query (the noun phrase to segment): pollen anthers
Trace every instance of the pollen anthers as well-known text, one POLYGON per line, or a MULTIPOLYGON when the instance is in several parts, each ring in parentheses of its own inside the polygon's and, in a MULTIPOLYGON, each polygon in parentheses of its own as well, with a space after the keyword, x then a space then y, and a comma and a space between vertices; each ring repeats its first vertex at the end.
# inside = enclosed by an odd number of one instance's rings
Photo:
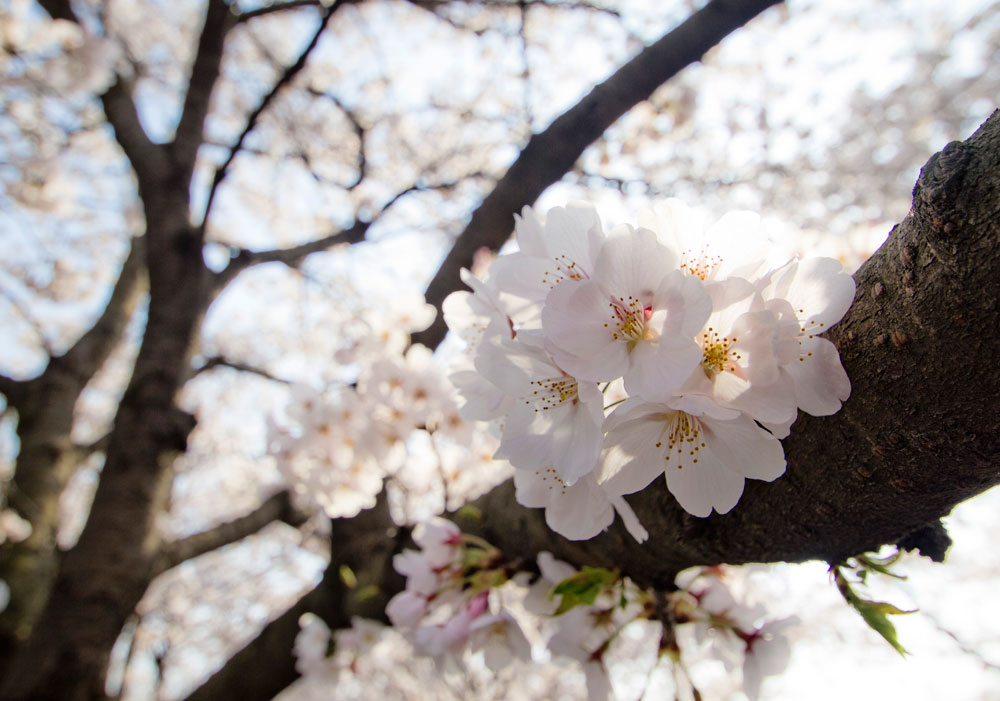
POLYGON ((702 439, 703 428, 697 418, 683 411, 676 411, 666 416, 666 422, 663 431, 655 447, 662 450, 666 441, 664 461, 676 466, 678 470, 683 469, 685 463, 689 458, 692 464, 697 464, 700 449, 706 447, 706 443, 702 439))
POLYGON ((722 264, 723 260, 722 256, 710 254, 705 246, 697 255, 693 255, 691 251, 685 252, 682 263, 680 265, 681 270, 704 281, 722 264))
MULTIPOLYGON (((825 328, 825 323, 811 319, 800 324, 800 337, 806 337, 812 340, 816 334, 811 332, 818 331, 822 333, 821 329, 825 328)), ((814 356, 812 352, 807 352, 799 356, 799 362, 805 362, 806 358, 814 356)), ((804 309, 801 308, 796 310, 797 314, 804 314, 804 309)), ((801 338, 800 345, 801 347, 801 338)))
POLYGON ((726 371, 735 372, 737 361, 742 360, 742 355, 733 349, 739 338, 720 335, 713 327, 709 327, 698 339, 703 350, 702 366, 710 377, 712 373, 726 371))
POLYGON ((568 402, 575 404, 579 401, 578 396, 578 384, 575 378, 566 376, 558 378, 547 378, 543 380, 532 380, 529 385, 533 388, 531 394, 524 400, 527 405, 534 404, 536 413, 540 411, 547 411, 568 402))
POLYGON ((588 279, 588 277, 578 265, 576 261, 572 260, 564 254, 553 258, 557 264, 553 270, 544 270, 542 277, 542 285, 552 288, 558 284, 566 280, 571 280, 578 281, 588 279))
MULTIPOLYGON (((813 338, 815 334, 809 332, 815 332, 819 329, 825 329, 825 323, 816 321, 812 318, 807 321, 799 323, 800 333, 803 335, 808 335, 808 338, 813 338)), ((797 310, 796 316, 806 313, 801 308, 797 310)), ((823 331, 819 331, 819 333, 823 333, 823 331)))
POLYGON ((541 470, 537 470, 536 473, 549 491, 556 489, 560 490, 562 494, 566 493, 568 486, 565 481, 561 478, 556 470, 551 466, 541 470))
POLYGON ((634 342, 645 339, 647 332, 646 323, 651 315, 652 309, 646 306, 636 297, 630 295, 626 297, 620 297, 611 301, 608 305, 611 311, 611 322, 604 322, 604 327, 611 329, 612 337, 615 341, 634 342))

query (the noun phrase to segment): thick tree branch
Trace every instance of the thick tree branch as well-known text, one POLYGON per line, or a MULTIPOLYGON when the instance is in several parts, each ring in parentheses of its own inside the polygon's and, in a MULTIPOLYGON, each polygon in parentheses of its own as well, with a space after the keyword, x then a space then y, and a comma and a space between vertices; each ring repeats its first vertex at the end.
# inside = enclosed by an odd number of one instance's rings
POLYGON ((634 105, 648 98, 657 87, 691 63, 695 62, 726 36, 780 0, 714 0, 683 23, 648 47, 594 89, 571 109, 560 116, 544 131, 533 136, 495 188, 483 201, 443 262, 425 293, 426 301, 440 310, 433 324, 426 330, 414 335, 413 341, 434 348, 441 342, 447 330, 440 309, 444 298, 459 285, 459 272, 462 267, 470 267, 476 250, 484 246, 496 250, 507 240, 513 228, 513 214, 535 201, 545 189, 569 170, 585 148, 634 105))
POLYGON ((164 545, 153 567, 153 577, 188 560, 237 542, 259 531, 274 521, 281 521, 296 528, 306 521, 306 516, 293 507, 287 491, 280 491, 268 498, 254 511, 239 518, 221 524, 216 527, 164 545))
POLYGON ((298 678, 291 652, 295 637, 299 630, 298 618, 307 611, 319 615, 333 628, 349 628, 353 616, 385 621, 384 609, 389 598, 403 587, 403 580, 392 568, 392 557, 408 537, 408 530, 395 528, 389 514, 387 497, 383 491, 374 507, 350 519, 331 520, 331 560, 322 582, 293 607, 266 626, 261 635, 250 643, 188 697, 188 701, 211 701, 231 698, 243 701, 267 701, 298 678), (339 574, 342 566, 350 568, 358 581, 354 588, 347 587, 339 574))
POLYGON ((54 19, 62 19, 76 23, 78 20, 69 0, 38 0, 39 5, 54 19))
POLYGON ((166 175, 171 172, 171 164, 166 147, 151 142, 142 126, 133 100, 126 85, 118 78, 101 97, 106 116, 114 131, 116 139, 123 150, 137 176, 140 195, 144 200, 152 193, 157 191, 166 175))
POLYGON ((57 558, 55 535, 59 520, 59 497, 81 460, 89 453, 70 442, 74 406, 81 392, 120 340, 143 292, 144 252, 143 239, 136 238, 125 260, 106 307, 94 325, 62 356, 53 357, 42 374, 30 380, 3 385, 9 404, 17 408, 20 445, 11 502, 32 525, 32 535, 18 543, 7 542, 0 549, 0 576, 11 588, 11 604, 0 616, 0 652, 9 652, 31 627, 44 604, 54 578, 57 558))
POLYGON ((203 140, 203 126, 209 107, 211 94, 219 76, 225 38, 228 31, 234 24, 235 17, 231 14, 229 6, 222 0, 210 0, 196 55, 192 67, 183 109, 171 147, 179 179, 185 182, 189 180, 193 171, 198 150, 203 140))

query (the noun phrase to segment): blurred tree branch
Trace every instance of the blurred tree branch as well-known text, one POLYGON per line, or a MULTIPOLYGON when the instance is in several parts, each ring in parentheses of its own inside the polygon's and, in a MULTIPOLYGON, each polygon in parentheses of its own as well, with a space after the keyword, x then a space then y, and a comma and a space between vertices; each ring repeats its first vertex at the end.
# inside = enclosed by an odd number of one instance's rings
POLYGON ((440 309, 445 297, 459 286, 459 272, 462 267, 471 267, 474 254, 481 246, 497 251, 513 231, 513 214, 535 201, 545 189, 568 172, 585 148, 634 105, 648 98, 656 88, 688 65, 698 60, 722 39, 780 0, 713 0, 677 27, 646 48, 554 121, 547 129, 532 136, 507 172, 477 208, 467 226, 457 239, 426 290, 425 299, 440 311, 429 329, 414 335, 413 341, 434 348, 441 342, 447 330, 440 309))
MULTIPOLYGON (((21 444, 11 491, 11 503, 32 525, 32 535, 18 543, 7 542, 0 549, 0 576, 11 587, 11 604, 0 616, 0 652, 8 651, 30 630, 50 591, 57 562, 55 538, 59 517, 59 497, 82 458, 90 454, 73 445, 69 438, 73 422, 73 410, 79 395, 122 337, 123 332, 145 291, 144 240, 135 238, 104 310, 93 326, 62 355, 51 358, 42 374, 29 380, 19 381, 3 378, 0 388, 18 413, 17 433, 21 444)), ((9 659, 8 655, 0 653, 0 659, 9 659)))
POLYGON ((294 79, 305 67, 310 55, 318 44, 336 10, 353 0, 336 0, 329 7, 323 6, 321 10, 320 22, 311 39, 295 61, 285 69, 280 77, 249 116, 243 129, 232 147, 226 159, 216 170, 209 192, 201 227, 201 234, 204 238, 204 230, 207 224, 218 188, 226 177, 233 161, 240 152, 247 137, 257 124, 261 116, 283 88, 291 83, 294 79))
POLYGON ((194 169, 197 152, 203 141, 203 126, 209 108, 211 94, 220 73, 225 37, 230 28, 235 24, 235 18, 230 10, 230 6, 222 0, 209 0, 204 24, 200 37, 196 55, 192 67, 186 96, 174 138, 170 146, 178 172, 176 177, 183 182, 188 182, 194 169))
POLYGON ((291 505, 290 495, 285 489, 272 495, 251 513, 221 524, 213 528, 164 545, 152 569, 154 577, 165 571, 186 561, 240 541, 276 521, 281 521, 293 527, 298 527, 307 520, 306 516, 291 505))
POLYGON ((299 618, 306 613, 318 614, 333 628, 349 628, 353 616, 386 621, 384 610, 389 598, 404 585, 403 578, 392 569, 392 557, 409 540, 409 529, 394 526, 389 513, 387 495, 383 490, 375 506, 350 519, 332 519, 331 524, 331 560, 320 583, 289 610, 269 623, 257 637, 189 696, 187 701, 212 701, 225 698, 238 698, 244 701, 269 700, 299 677, 291 651, 299 628, 299 618), (343 566, 349 568, 357 580, 353 587, 347 587, 340 573, 343 566))

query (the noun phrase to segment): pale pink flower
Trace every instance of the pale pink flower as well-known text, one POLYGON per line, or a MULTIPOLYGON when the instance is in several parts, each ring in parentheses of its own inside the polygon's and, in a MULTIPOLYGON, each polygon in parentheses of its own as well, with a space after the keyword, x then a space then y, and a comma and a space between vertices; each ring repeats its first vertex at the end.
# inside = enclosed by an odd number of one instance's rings
POLYGON ((531 660, 531 645, 517 620, 507 610, 500 610, 497 614, 487 613, 473 620, 469 628, 468 646, 470 650, 483 652, 486 665, 494 672, 498 672, 515 659, 531 660))
POLYGON ((517 328, 538 328, 540 308, 550 290, 565 280, 586 280, 590 275, 605 237, 599 216, 593 206, 584 202, 574 202, 564 207, 555 207, 547 212, 544 224, 530 207, 525 207, 520 217, 515 215, 516 236, 520 251, 496 258, 491 268, 491 281, 499 291, 517 328))
POLYGON ((627 494, 641 490, 660 475, 665 474, 668 488, 685 510, 696 516, 707 516, 714 510, 724 514, 733 508, 742 494, 745 477, 772 481, 785 472, 785 462, 780 442, 751 419, 735 410, 723 407, 703 396, 675 397, 666 404, 646 403, 630 400, 614 411, 604 423, 607 435, 597 476, 604 489, 615 494, 627 494))
POLYGON ((428 599, 417 591, 405 590, 393 596, 387 604, 386 609, 386 615, 394 626, 401 629, 415 629, 427 612, 428 599))
POLYGON ((314 674, 323 670, 329 664, 327 655, 331 638, 331 631, 325 622, 315 614, 305 613, 299 619, 300 629, 295 638, 293 650, 293 654, 296 659, 295 668, 301 675, 314 674))
POLYGON ((554 531, 571 540, 583 540, 592 538, 609 526, 614 521, 614 509, 607 494, 600 487, 591 473, 571 485, 566 484, 552 467, 541 470, 516 470, 514 476, 517 503, 532 508, 545 508, 546 523, 554 531))
POLYGON ((797 616, 771 621, 747 635, 745 656, 743 666, 743 690, 751 701, 756 701, 759 697, 760 689, 763 677, 781 674, 786 668, 790 660, 791 652, 789 640, 783 633, 786 629, 800 623, 797 616))
POLYGON ((444 518, 434 517, 418 524, 413 531, 413 541, 421 547, 421 556, 431 570, 439 570, 453 564, 459 554, 459 549, 462 543, 461 530, 452 522, 444 518))
POLYGON ((799 261, 793 260, 770 274, 762 283, 761 293, 766 305, 782 322, 778 342, 782 359, 780 370, 793 382, 796 404, 807 413, 819 416, 835 413, 850 394, 850 382, 840 362, 839 353, 833 344, 819 336, 840 320, 852 303, 856 289, 853 278, 845 272, 839 261, 829 258, 815 258, 799 261), (794 318, 797 328, 790 323, 794 318))
POLYGON ((564 482, 571 484, 592 471, 597 462, 601 443, 601 425, 603 421, 603 397, 594 382, 579 382, 556 365, 545 350, 520 341, 520 337, 509 340, 493 338, 483 342, 477 357, 477 367, 480 373, 514 399, 505 420, 500 447, 496 456, 505 458, 519 469, 535 470, 552 464, 564 482))
POLYGON ((737 211, 728 213, 715 223, 707 227, 703 216, 678 199, 671 198, 657 203, 651 209, 640 213, 638 221, 640 226, 656 232, 658 239, 675 253, 684 272, 705 281, 720 280, 735 276, 753 279, 766 263, 769 250, 769 242, 762 229, 759 214, 747 211, 737 211))
POLYGON ((701 354, 693 338, 711 312, 711 301, 700 280, 677 271, 677 259, 649 230, 620 227, 603 244, 590 280, 562 282, 548 294, 542 313, 542 323, 546 338, 551 343, 556 363, 581 380, 608 381, 623 377, 628 393, 639 396, 653 387, 658 394, 679 387, 699 363, 701 354))

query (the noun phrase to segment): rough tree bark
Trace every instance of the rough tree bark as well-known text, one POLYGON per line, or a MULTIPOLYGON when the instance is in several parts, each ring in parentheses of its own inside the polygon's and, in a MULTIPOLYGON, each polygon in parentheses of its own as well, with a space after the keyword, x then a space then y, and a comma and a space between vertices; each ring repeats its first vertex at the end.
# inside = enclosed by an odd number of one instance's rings
MULTIPOLYGON (((607 531, 590 541, 570 542, 546 528, 543 511, 517 506, 511 481, 506 482, 475 502, 481 519, 455 518, 465 531, 485 537, 509 556, 533 557, 545 549, 574 564, 616 567, 642 585, 670 589, 675 573, 689 566, 820 559, 831 563, 896 542, 941 561, 947 544, 939 519, 964 500, 1000 483, 1000 377, 986 360, 1000 351, 1000 114, 996 111, 967 142, 953 142, 926 163, 916 184, 912 211, 892 232, 888 240, 856 274, 857 296, 846 317, 826 336, 836 344, 855 389, 839 414, 818 418, 802 414, 784 443, 788 472, 772 484, 749 480, 742 500, 731 513, 700 519, 681 510, 661 479, 628 500, 652 535, 647 544, 636 544, 619 520, 607 531)), ((266 662, 262 649, 251 643, 212 680, 188 698, 198 700, 222 697, 237 688, 242 699, 267 699, 223 680, 239 680, 242 671, 266 662)), ((263 639, 294 640, 300 607, 266 627, 263 639)), ((328 575, 320 586, 334 588, 323 600, 333 600, 344 585, 328 575)), ((295 679, 286 662, 274 662, 275 676, 295 679)), ((385 597, 394 592, 391 581, 380 586, 385 597)), ((387 514, 378 528, 392 532, 387 514)), ((334 611, 331 626, 345 620, 334 611)), ((369 566, 379 567, 376 553, 369 566)))

